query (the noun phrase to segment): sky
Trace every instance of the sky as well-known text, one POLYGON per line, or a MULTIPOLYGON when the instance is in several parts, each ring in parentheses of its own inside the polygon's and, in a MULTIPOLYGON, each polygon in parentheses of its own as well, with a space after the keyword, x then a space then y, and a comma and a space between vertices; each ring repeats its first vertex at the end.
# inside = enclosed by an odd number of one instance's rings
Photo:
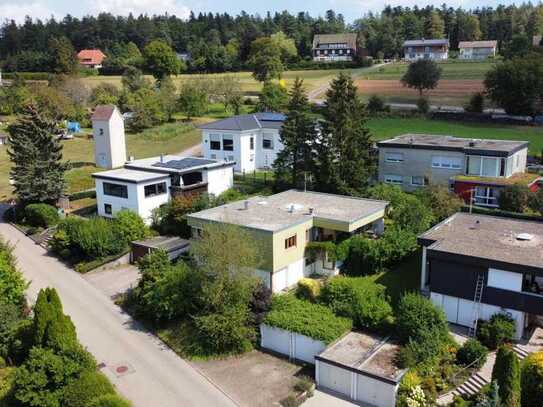
MULTIPOLYGON (((192 9, 195 13, 204 12, 227 12, 234 15, 243 10, 250 14, 258 13, 264 15, 268 10, 272 12, 286 10, 292 13, 307 11, 313 16, 324 15, 326 10, 331 9, 344 15, 347 22, 351 22, 370 11, 378 12, 387 4, 394 6, 400 5, 411 7, 416 4, 420 7, 430 4, 437 6, 442 4, 444 0, 426 0, 422 2, 414 0, 339 0, 314 0, 308 3, 298 0, 276 0, 270 1, 238 0, 79 0, 0 0, 0 23, 6 19, 14 19, 19 22, 23 21, 26 15, 36 18, 46 19, 53 15, 57 18, 61 18, 68 13, 77 17, 89 14, 96 14, 103 11, 121 15, 146 13, 150 15, 168 13, 183 17, 187 17, 192 9)), ((495 6, 499 4, 511 4, 513 0, 449 0, 447 4, 454 7, 474 8, 478 6, 495 6)))

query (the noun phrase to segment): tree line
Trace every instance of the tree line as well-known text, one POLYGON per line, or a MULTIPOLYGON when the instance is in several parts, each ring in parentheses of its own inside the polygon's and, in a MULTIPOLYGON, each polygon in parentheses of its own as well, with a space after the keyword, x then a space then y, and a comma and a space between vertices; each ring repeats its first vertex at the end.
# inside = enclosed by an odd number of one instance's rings
POLYGON ((514 40, 531 41, 532 36, 543 33, 543 6, 529 4, 478 8, 471 10, 444 5, 440 7, 385 7, 381 13, 370 13, 350 24, 346 23, 344 17, 331 10, 326 11, 324 17, 312 17, 306 12, 292 14, 288 12, 268 13, 264 17, 243 12, 239 15, 203 13, 192 15, 186 20, 170 15, 145 16, 116 16, 106 13, 78 18, 68 15, 59 21, 53 18, 45 21, 28 17, 23 24, 7 20, 0 29, 0 60, 4 69, 12 71, 48 71, 52 69, 50 62, 52 55, 68 43, 76 50, 87 48, 99 48, 109 56, 103 71, 120 73, 124 63, 137 61, 146 45, 155 40, 162 40, 177 52, 190 54, 188 69, 193 71, 208 72, 234 71, 246 68, 250 63, 252 45, 255 40, 281 33, 294 44, 293 52, 289 56, 290 64, 310 59, 314 34, 357 32, 360 46, 368 49, 370 55, 378 58, 402 56, 402 43, 407 39, 426 38, 449 38, 453 49, 457 47, 459 41, 484 39, 497 40, 501 51, 513 46, 514 40))

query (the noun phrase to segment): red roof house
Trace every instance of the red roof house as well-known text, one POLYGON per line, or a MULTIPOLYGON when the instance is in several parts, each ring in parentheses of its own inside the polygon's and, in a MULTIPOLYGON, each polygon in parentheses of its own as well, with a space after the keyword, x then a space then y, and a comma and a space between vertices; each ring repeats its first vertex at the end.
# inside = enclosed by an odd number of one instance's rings
POLYGON ((90 68, 101 68, 103 61, 107 57, 101 50, 97 49, 84 49, 79 52, 77 56, 81 65, 90 68))

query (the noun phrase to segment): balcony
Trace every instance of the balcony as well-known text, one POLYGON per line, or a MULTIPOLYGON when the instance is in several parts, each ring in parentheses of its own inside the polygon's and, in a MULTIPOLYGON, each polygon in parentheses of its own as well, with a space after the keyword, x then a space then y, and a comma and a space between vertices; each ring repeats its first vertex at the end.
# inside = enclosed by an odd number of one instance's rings
POLYGON ((186 185, 182 185, 178 186, 172 185, 170 188, 170 193, 173 198, 181 196, 192 196, 207 192, 207 188, 208 182, 199 182, 194 184, 186 185))
POLYGON ((524 291, 520 292, 491 287, 485 287, 483 294, 482 302, 485 303, 505 308, 509 308, 536 315, 543 315, 543 295, 534 292, 524 291))

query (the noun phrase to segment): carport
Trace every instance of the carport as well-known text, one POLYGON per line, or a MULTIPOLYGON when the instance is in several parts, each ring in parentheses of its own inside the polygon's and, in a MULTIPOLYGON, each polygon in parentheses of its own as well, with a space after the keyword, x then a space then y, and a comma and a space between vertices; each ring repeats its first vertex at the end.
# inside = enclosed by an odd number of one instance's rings
POLYGON ((188 240, 173 236, 158 236, 147 239, 132 242, 132 256, 131 261, 136 262, 141 258, 155 250, 162 249, 168 254, 170 260, 174 260, 183 253, 188 251, 190 247, 190 243, 188 240))
POLYGON ((396 395, 401 379, 407 370, 397 368, 394 361, 399 350, 399 346, 379 337, 357 332, 350 332, 328 347, 321 353, 315 357, 316 363, 316 370, 315 375, 318 388, 365 405, 370 405, 378 407, 394 407, 396 403, 396 395))

